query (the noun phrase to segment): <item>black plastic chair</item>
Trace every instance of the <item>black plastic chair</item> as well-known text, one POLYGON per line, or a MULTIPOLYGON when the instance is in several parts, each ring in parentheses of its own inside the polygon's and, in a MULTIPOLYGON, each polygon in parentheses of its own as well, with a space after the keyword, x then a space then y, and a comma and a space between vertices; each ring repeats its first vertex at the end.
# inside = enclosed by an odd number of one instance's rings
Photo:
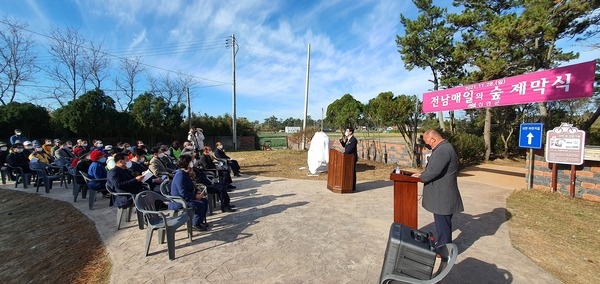
MULTIPOLYGON (((96 200, 97 190, 92 190, 88 184, 87 187, 89 190, 89 197, 88 195, 89 209, 93 209, 94 204, 96 200)), ((82 176, 86 183, 87 184, 92 181, 98 182, 102 182, 106 183, 107 179, 106 178, 96 179, 92 179, 88 174, 81 171, 79 171, 80 175, 82 176)))
POLYGON ((35 172, 29 173, 25 173, 22 168, 18 167, 14 167, 9 165, 7 165, 8 170, 10 171, 9 174, 11 174, 15 176, 14 182, 15 186, 15 188, 17 188, 19 183, 23 183, 23 188, 28 188, 28 184, 29 185, 32 178, 35 177, 36 173, 35 172))
MULTIPOLYGON (((123 213, 126 213, 126 222, 131 222, 131 215, 132 211, 135 207, 132 201, 132 204, 126 207, 120 207, 122 208, 117 207, 117 229, 119 231, 123 213)), ((117 192, 106 183, 106 189, 112 196, 114 198, 118 196, 127 196, 132 198, 132 200, 135 200, 135 194, 122 192, 117 192)), ((140 230, 144 229, 144 221, 142 213, 137 210, 138 226, 140 230)))
POLYGON ((177 216, 169 217, 163 212, 156 208, 157 201, 162 202, 178 202, 177 200, 168 198, 152 191, 144 191, 136 195, 134 202, 136 208, 140 213, 141 211, 148 225, 146 240, 146 244, 145 255, 148 256, 150 244, 154 230, 158 230, 159 243, 163 244, 166 233, 168 255, 170 260, 175 259, 175 233, 178 228, 187 223, 187 232, 190 243, 192 240, 192 229, 191 222, 187 222, 190 218, 188 214, 182 214, 177 216))
POLYGON ((182 197, 178 196, 174 196, 170 194, 171 183, 171 179, 166 179, 161 183, 159 188, 162 195, 168 198, 175 200, 179 203, 183 205, 181 210, 175 210, 174 209, 173 216, 178 216, 179 212, 180 211, 186 212, 189 216, 189 218, 188 222, 190 223, 189 226, 192 226, 192 219, 196 208, 188 206, 187 202, 184 201, 182 197))
POLYGON ((437 270, 433 274, 431 279, 423 280, 417 279, 406 275, 396 274, 391 274, 381 275, 379 283, 382 284, 403 283, 416 284, 432 284, 440 282, 450 271, 454 265, 457 258, 458 253, 458 249, 456 245, 452 243, 449 243, 441 247, 436 250, 441 258, 441 262, 437 270))
POLYGON ((49 193, 52 188, 53 182, 57 180, 65 183, 66 186, 66 181, 63 174, 59 170, 59 174, 50 174, 49 169, 56 168, 46 163, 39 162, 35 162, 29 164, 30 169, 36 172, 37 176, 36 185, 37 185, 36 192, 39 192, 40 185, 43 183, 45 188, 45 193, 49 193))

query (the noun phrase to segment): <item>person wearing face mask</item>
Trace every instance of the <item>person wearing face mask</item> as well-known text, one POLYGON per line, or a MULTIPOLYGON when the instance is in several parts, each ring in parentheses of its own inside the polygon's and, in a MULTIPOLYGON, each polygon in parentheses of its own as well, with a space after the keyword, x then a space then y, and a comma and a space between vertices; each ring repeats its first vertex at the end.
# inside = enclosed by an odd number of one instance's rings
POLYGON ((54 160, 54 158, 46 153, 40 145, 36 145, 36 146, 37 147, 33 148, 33 152, 29 155, 29 159, 30 161, 36 158, 38 162, 40 162, 48 164, 52 163, 54 160))
POLYGON ((45 141, 43 145, 42 146, 43 150, 49 155, 52 156, 53 154, 52 150, 51 152, 53 145, 52 140, 48 139, 45 139, 45 141))
POLYGON ((56 159, 64 159, 70 161, 75 157, 73 153, 69 148, 66 142, 61 142, 63 141, 59 142, 60 146, 61 147, 56 150, 55 149, 54 155, 56 159))
POLYGON ((110 196, 106 190, 105 187, 107 177, 106 162, 107 158, 105 154, 98 150, 93 150, 90 155, 90 159, 92 162, 89 167, 87 172, 91 179, 100 179, 103 181, 89 181, 87 184, 90 190, 98 191, 102 191, 105 197, 110 196))
POLYGON ((34 151, 33 147, 33 143, 30 141, 26 141, 24 142, 23 143, 23 154, 27 157, 29 157, 34 151))
POLYGON ((194 150, 194 147, 191 141, 185 141, 180 155, 184 155, 185 154, 190 155, 197 158, 197 156, 194 150))
POLYGON ((159 147, 155 147, 151 150, 153 153, 153 155, 149 163, 149 168, 150 170, 155 176, 160 177, 164 175, 171 177, 172 177, 175 171, 176 170, 169 169, 162 159, 164 156, 164 152, 159 147))
POLYGON ((29 164, 30 160, 29 161, 28 157, 23 154, 23 148, 22 144, 18 143, 12 145, 11 149, 11 153, 7 155, 6 159, 6 163, 10 166, 13 167, 17 167, 22 169, 23 173, 33 173, 33 171, 29 168, 29 164))
MULTIPOLYGON (((128 168, 132 166, 132 162, 129 159, 127 154, 123 153, 117 153, 114 157, 116 166, 108 172, 108 177, 107 182, 108 186, 117 192, 137 194, 144 190, 142 183, 144 176, 140 175, 135 176, 128 168)), ((133 199, 129 196, 120 196, 115 196, 114 205, 120 208, 124 208, 133 205, 133 199)))
POLYGON ((357 147, 358 142, 357 140, 353 135, 354 130, 352 127, 348 127, 345 132, 344 134, 346 138, 344 141, 344 137, 340 138, 340 143, 344 148, 344 154, 353 154, 354 156, 353 180, 353 191, 356 191, 356 165, 358 160, 357 147))
POLYGON ((160 148, 160 152, 161 150, 163 154, 161 158, 161 159, 168 169, 173 170, 173 171, 177 170, 177 167, 171 158, 170 153, 171 155, 170 150, 168 145, 161 145, 160 148))
POLYGON ((215 157, 218 159, 226 161, 229 167, 233 172, 234 176, 238 177, 241 176, 240 173, 240 168, 239 163, 235 160, 230 158, 225 152, 223 148, 223 146, 221 142, 216 142, 216 148, 214 152, 215 157))
POLYGON ((100 140, 94 140, 93 145, 94 146, 90 147, 90 151, 98 150, 102 152, 104 152, 104 145, 102 141, 100 140))
POLYGON ((22 133, 20 129, 15 129, 14 132, 15 133, 14 135, 10 137, 9 141, 11 145, 11 146, 17 143, 22 143, 27 140, 28 140, 22 133))
POLYGON ((437 236, 437 241, 436 246, 441 247, 448 243, 452 243, 452 220, 453 214, 464 211, 462 199, 458 187, 457 179, 458 169, 458 157, 452 145, 446 140, 435 130, 429 129, 424 133, 423 138, 426 147, 432 150, 431 155, 425 166, 425 171, 413 174, 411 177, 420 178, 423 183, 422 206, 428 211, 433 213, 437 236))
POLYGON ((218 172, 219 180, 227 189, 235 189, 236 187, 232 184, 232 180, 229 169, 221 168, 217 167, 213 160, 211 148, 209 146, 205 146, 201 155, 199 161, 202 166, 204 170, 214 171, 218 172))
MULTIPOLYGON (((208 201, 205 197, 204 193, 196 191, 196 187, 193 168, 193 157, 190 155, 181 155, 177 163, 179 169, 176 171, 171 184, 171 188, 170 192, 172 196, 176 196, 180 197, 191 207, 195 209, 192 221, 194 230, 202 231, 206 231, 209 225, 205 222, 208 206, 208 201)), ((169 210, 177 210, 182 208, 181 204, 174 202, 169 202, 169 210)))
MULTIPOLYGON (((130 160, 131 162, 131 167, 128 168, 133 174, 134 176, 141 175, 149 169, 144 165, 146 152, 144 149, 139 148, 135 148, 132 152, 132 156, 130 160)), ((146 181, 146 182, 150 187, 151 190, 154 190, 156 186, 162 182, 162 178, 154 176, 146 181)))

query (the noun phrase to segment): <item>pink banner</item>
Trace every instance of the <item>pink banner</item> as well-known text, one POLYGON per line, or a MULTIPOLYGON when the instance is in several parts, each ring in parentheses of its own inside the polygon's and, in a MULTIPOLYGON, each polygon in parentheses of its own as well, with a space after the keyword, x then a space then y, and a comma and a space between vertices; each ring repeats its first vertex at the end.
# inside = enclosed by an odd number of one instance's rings
POLYGON ((591 97, 593 93, 594 76, 596 69, 595 61, 587 62, 533 73, 516 76, 438 91, 430 92, 423 94, 423 113, 442 111, 503 106, 538 102, 591 97))

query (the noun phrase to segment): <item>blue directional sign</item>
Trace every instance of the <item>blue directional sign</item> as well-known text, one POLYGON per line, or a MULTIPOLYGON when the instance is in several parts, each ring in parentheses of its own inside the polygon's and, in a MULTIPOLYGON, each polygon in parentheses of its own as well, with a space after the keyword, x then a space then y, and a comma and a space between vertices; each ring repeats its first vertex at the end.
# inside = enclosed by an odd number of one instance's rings
POLYGON ((523 123, 520 125, 519 138, 519 147, 526 148, 541 149, 542 147, 543 127, 543 123, 523 123))

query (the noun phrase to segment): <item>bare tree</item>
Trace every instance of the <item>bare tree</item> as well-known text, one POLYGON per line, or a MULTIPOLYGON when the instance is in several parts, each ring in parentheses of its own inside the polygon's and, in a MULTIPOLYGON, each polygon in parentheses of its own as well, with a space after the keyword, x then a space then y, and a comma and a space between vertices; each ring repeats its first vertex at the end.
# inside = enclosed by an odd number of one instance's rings
POLYGON ((149 75, 148 77, 148 81, 151 87, 151 91, 150 92, 156 95, 162 96, 169 104, 171 106, 182 103, 186 104, 187 94, 187 90, 194 82, 194 78, 190 75, 182 72, 178 72, 175 78, 171 78, 170 74, 165 75, 161 75, 157 78, 149 75))
POLYGON ((28 26, 13 20, 5 18, 0 21, 5 26, 0 31, 0 103, 4 105, 14 101, 17 93, 17 87, 23 82, 31 82, 35 73, 40 70, 36 64, 37 55, 33 52, 34 46, 34 42, 29 35, 24 34, 24 29, 28 26))
POLYGON ((88 49, 85 53, 85 60, 84 64, 86 64, 89 73, 91 78, 91 81, 94 87, 99 90, 101 89, 101 82, 110 75, 107 72, 109 64, 109 60, 106 53, 102 51, 102 43, 97 44, 92 41, 90 41, 88 49))
POLYGON ((76 99, 79 94, 86 91, 85 84, 89 77, 90 73, 85 63, 86 59, 85 39, 78 31, 72 28, 66 28, 64 31, 56 27, 50 31, 50 48, 49 52, 53 57, 53 64, 48 69, 48 75, 57 84, 51 98, 56 99, 61 106, 66 105, 66 102, 76 99))
POLYGON ((141 57, 136 57, 132 59, 125 58, 121 59, 120 63, 120 67, 124 75, 122 80, 117 76, 115 79, 115 83, 117 87, 122 93, 118 91, 116 97, 117 102, 122 110, 128 111, 135 97, 136 90, 135 86, 138 81, 139 76, 145 69, 143 65, 141 57))

